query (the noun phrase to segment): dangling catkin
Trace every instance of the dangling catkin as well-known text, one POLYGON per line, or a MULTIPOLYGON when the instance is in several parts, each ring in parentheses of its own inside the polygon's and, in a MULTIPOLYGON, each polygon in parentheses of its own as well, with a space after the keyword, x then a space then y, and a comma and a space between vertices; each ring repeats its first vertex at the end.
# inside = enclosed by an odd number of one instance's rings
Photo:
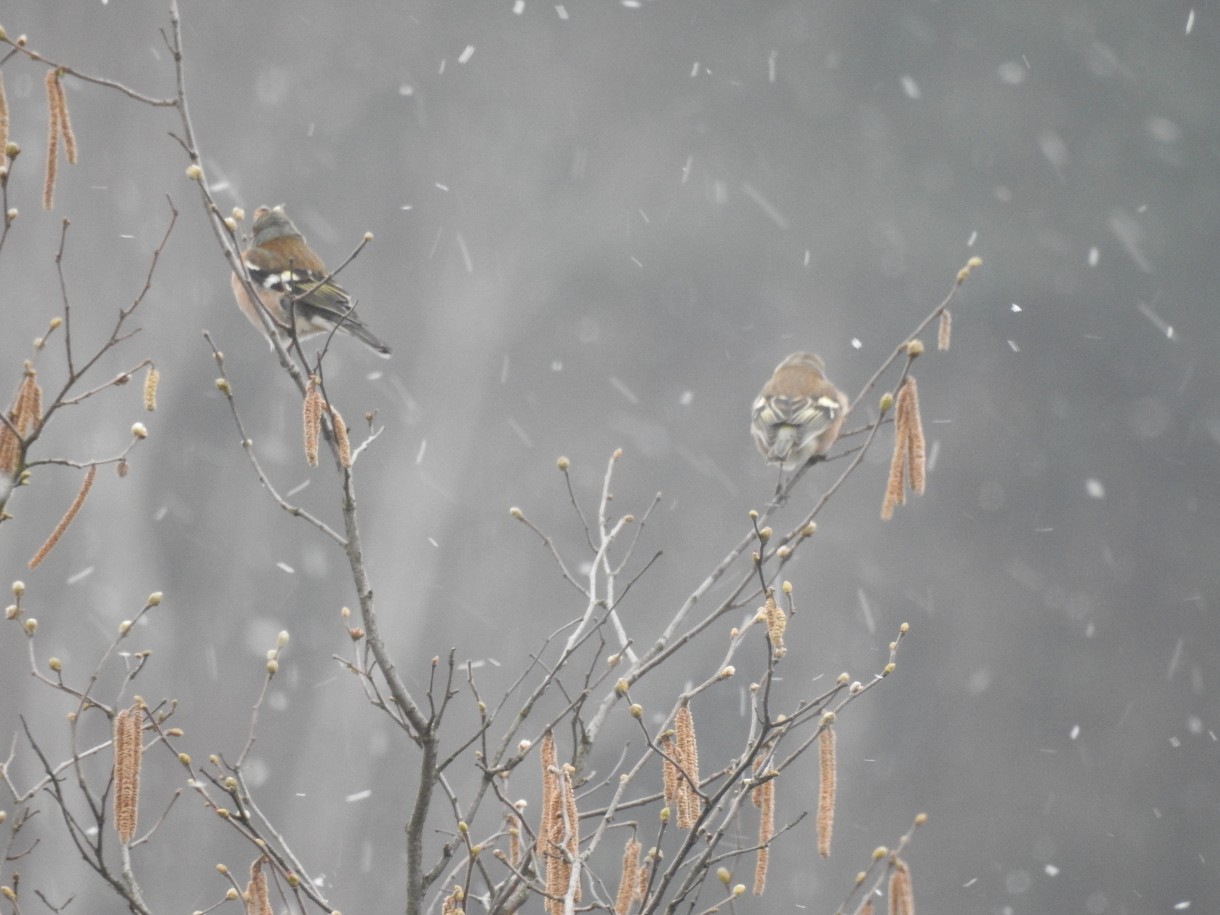
POLYGON ((784 644, 784 634, 787 623, 787 617, 783 609, 778 605, 773 594, 768 592, 765 605, 765 609, 767 632, 777 657, 782 657, 787 653, 784 644))
POLYGON ((28 564, 29 569, 35 569, 45 558, 58 542, 71 524, 84 502, 96 476, 96 465, 90 465, 81 487, 72 503, 53 531, 28 564))
POLYGON ((315 380, 311 378, 307 388, 303 409, 304 435, 304 446, 308 466, 313 467, 318 466, 318 451, 323 401, 315 380))
POLYGON ((263 864, 269 859, 263 854, 251 865, 250 876, 245 895, 245 905, 247 915, 273 915, 273 910, 270 902, 267 875, 262 871, 263 864))
POLYGON ((160 376, 158 371, 155 366, 150 365, 145 379, 144 390, 144 405, 147 412, 154 412, 156 409, 156 397, 160 376))
POLYGON ((702 812, 702 800, 696 787, 700 784, 698 752, 693 716, 687 703, 679 707, 675 717, 675 727, 676 757, 686 776, 680 774, 677 789, 677 818, 679 829, 692 829, 702 812))
POLYGON ((341 463, 344 468, 352 468, 352 457, 347 425, 337 409, 327 404, 331 416, 341 463))
POLYGON ((901 412, 905 404, 907 415, 907 443, 908 473, 911 487, 916 494, 922 494, 925 490, 925 473, 926 467, 924 434, 920 415, 917 384, 914 376, 909 376, 900 392, 898 408, 901 412))
POLYGON ((894 448, 891 458, 889 473, 881 511, 881 520, 891 520, 895 506, 905 504, 905 470, 907 459, 906 450, 908 442, 903 424, 904 415, 900 405, 896 411, 895 424, 894 448))
POLYGON ((130 843, 135 833, 138 816, 138 803, 139 781, 142 753, 142 726, 143 712, 138 704, 121 711, 116 715, 114 725, 114 821, 119 841, 125 845, 130 843))
POLYGON ((9 164, 6 151, 8 143, 10 122, 7 99, 4 89, 3 72, 0 70, 0 167, 5 167, 9 164))
POLYGON ((41 424, 42 416, 42 390, 36 379, 37 373, 28 360, 25 365, 25 374, 18 395, 15 422, 19 433, 24 436, 41 424))
POLYGON ((55 103, 67 160, 70 165, 76 165, 78 160, 76 140, 72 127, 61 74, 56 71, 56 77, 54 81, 55 103))
POLYGON ((769 858, 769 844, 774 834, 774 804, 775 778, 771 778, 756 789, 759 794, 755 804, 760 808, 760 817, 758 839, 759 848, 755 874, 755 879, 753 891, 755 895, 762 895, 765 889, 769 858))
POLYGON ((634 836, 625 845, 622 863, 622 868, 619 887, 617 893, 615 907, 615 915, 628 915, 639 884, 639 878, 641 845, 634 836))
POLYGON ((41 423, 42 392, 36 378, 37 374, 28 360, 25 364, 23 380, 13 401, 13 406, 8 415, 12 428, 7 424, 0 424, 0 473, 10 476, 16 472, 20 463, 22 446, 20 439, 24 437, 41 423))
POLYGON ((56 70, 48 70, 45 80, 48 102, 48 130, 46 168, 43 196, 43 208, 48 211, 53 208, 55 184, 57 173, 61 124, 57 90, 58 76, 56 70))
POLYGON ((541 802, 542 818, 536 840, 536 853, 541 856, 548 852, 549 841, 553 828, 553 822, 556 816, 561 816, 557 801, 557 754, 553 735, 549 731, 543 736, 539 751, 542 779, 542 798, 541 802))
POLYGON ((540 750, 540 762, 542 766, 542 820, 539 827, 537 842, 537 851, 542 861, 547 896, 544 901, 544 907, 548 915, 563 915, 563 898, 567 891, 571 873, 571 866, 564 856, 564 810, 566 806, 565 787, 566 778, 557 763, 557 754, 553 736, 549 731, 543 738, 540 750))
POLYGON ((925 442, 919 408, 917 383, 913 375, 908 377, 898 391, 895 408, 895 441, 881 514, 882 520, 890 520, 895 506, 904 504, 907 485, 917 494, 924 493, 926 482, 926 457, 925 442))
POLYGON ((667 732, 660 737, 660 748, 664 755, 663 768, 663 794, 666 805, 676 812, 678 788, 681 777, 678 767, 675 763, 678 752, 672 734, 667 732))
POLYGON ((522 826, 520 818, 515 814, 510 814, 507 818, 506 828, 509 838, 509 863, 515 868, 520 867, 522 850, 521 839, 521 832, 522 826))
MULTIPOLYGON (((0 476, 7 477, 12 477, 15 473, 20 462, 21 443, 19 437, 12 430, 8 424, 0 424, 0 476)), ((8 483, 6 479, 0 482, 8 483)))
POLYGON ((821 857, 829 857, 833 829, 834 811, 836 792, 836 771, 835 736, 832 728, 828 726, 819 735, 819 758, 820 784, 817 819, 818 850, 821 857))
POLYGON ((914 915, 913 896, 909 868, 905 861, 897 857, 892 867, 889 884, 889 909, 890 915, 914 915))

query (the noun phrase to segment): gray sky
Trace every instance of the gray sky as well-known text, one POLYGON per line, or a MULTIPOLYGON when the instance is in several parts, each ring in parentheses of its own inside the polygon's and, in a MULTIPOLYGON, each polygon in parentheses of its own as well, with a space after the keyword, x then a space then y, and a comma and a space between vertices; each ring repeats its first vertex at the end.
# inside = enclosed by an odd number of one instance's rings
MULTIPOLYGON (((775 848, 767 909, 832 912, 875 845, 892 843, 919 810, 932 817, 909 855, 923 911, 1123 913, 1220 910, 1217 531, 1220 172, 1220 26, 1214 8, 1132 2, 584 3, 497 2, 185 3, 188 93, 206 171, 224 207, 282 203, 327 262, 339 263, 369 230, 376 240, 342 275, 368 323, 396 349, 388 364, 345 340, 329 356, 328 379, 351 426, 372 409, 385 430, 358 461, 367 556, 386 631, 413 686, 452 645, 501 693, 543 636, 577 615, 580 601, 508 506, 521 505, 576 566, 588 556, 554 459, 566 453, 586 512, 616 447, 615 510, 640 514, 660 490, 638 556, 665 551, 620 609, 637 644, 649 644, 672 611, 743 534, 775 484, 747 434, 750 403, 774 365, 792 350, 817 350, 837 383, 852 394, 947 290, 967 257, 984 258, 954 306, 954 348, 916 363, 933 466, 926 495, 879 522, 888 448, 883 443, 819 518, 819 533, 787 571, 799 599, 782 686, 804 696, 846 669, 861 680, 879 668, 899 623, 912 623, 894 678, 853 707, 840 726, 840 817, 833 858, 812 863, 810 823, 775 848)), ((104 471, 76 525, 37 573, 24 564, 71 499, 77 477, 50 467, 12 503, 0 542, 3 578, 25 578, 42 624, 38 650, 91 670, 101 641, 155 589, 168 599, 139 645, 156 651, 138 691, 178 697, 195 755, 237 751, 276 631, 294 635, 255 749, 265 802, 347 912, 397 909, 402 822, 408 795, 399 740, 330 657, 351 652, 337 610, 355 600, 340 551, 269 502, 240 449, 201 330, 218 340, 255 445, 277 487, 338 525, 333 476, 302 461, 299 399, 230 298, 228 273, 189 184, 172 114, 69 79, 65 81, 82 160, 61 173, 54 214, 40 210, 45 114, 41 68, 15 58, 3 66, 15 139, 26 149, 8 192, 22 214, 0 256, 0 366, 14 386, 31 341, 61 307, 53 260, 63 216, 72 219, 64 262, 79 347, 98 338, 139 291, 173 199, 181 215, 140 315, 142 333, 99 369, 98 381, 150 355, 164 374, 159 413, 143 415, 134 386, 78 408, 48 433, 43 452, 83 460, 118 451, 135 419, 151 428, 125 480, 104 471)), ((162 3, 14 3, 0 22, 49 57, 159 97, 173 92, 162 3)), ((220 829, 196 835, 200 813, 192 800, 141 855, 160 907, 199 908, 218 895, 212 863, 245 861, 246 850, 220 829), (182 841, 204 842, 193 867, 181 868, 182 841)), ((67 704, 25 675, 25 647, 15 627, 0 629, 3 734, 32 711, 52 747, 67 704)), ((651 710, 716 668, 724 636, 711 635, 641 693, 651 710)), ((29 881, 117 911, 91 875, 31 859, 29 881)), ((718 760, 716 734, 745 728, 734 686, 703 705, 705 769, 718 760)), ((793 524, 833 480, 841 463, 811 470, 776 525, 793 524)), ((813 768, 807 794, 780 782, 781 820, 814 806, 813 768)), ((181 774, 166 767, 145 784, 165 797, 181 774)), ((63 362, 46 356, 40 377, 53 389, 63 362)))

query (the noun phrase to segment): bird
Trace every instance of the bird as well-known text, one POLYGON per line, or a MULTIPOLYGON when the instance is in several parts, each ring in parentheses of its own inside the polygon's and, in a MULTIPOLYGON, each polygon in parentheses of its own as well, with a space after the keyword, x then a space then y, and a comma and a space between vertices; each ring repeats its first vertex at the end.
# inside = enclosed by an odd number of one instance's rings
POLYGON ((839 434, 849 405, 846 396, 827 380, 823 360, 816 354, 797 351, 780 362, 753 403, 751 431, 758 449, 769 462, 780 464, 781 477, 785 469, 796 469, 827 452, 839 434))
MULTIPOLYGON (((355 314, 355 303, 347 292, 332 279, 319 256, 314 252, 281 206, 272 207, 260 206, 254 213, 251 244, 241 255, 261 302, 284 339, 288 338, 288 308, 292 308, 298 339, 337 330, 355 337, 383 357, 390 356, 391 348, 370 331, 355 314)), ((235 272, 231 280, 237 303, 249 320, 261 331, 265 331, 257 306, 248 293, 242 276, 235 272)))

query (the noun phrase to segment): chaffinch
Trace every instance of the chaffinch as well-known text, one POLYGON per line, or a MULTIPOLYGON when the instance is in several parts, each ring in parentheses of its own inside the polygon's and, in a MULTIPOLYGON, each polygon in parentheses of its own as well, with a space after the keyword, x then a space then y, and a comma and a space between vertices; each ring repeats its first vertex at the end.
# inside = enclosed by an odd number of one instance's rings
POLYGON ((785 468, 796 469, 815 457, 825 454, 838 436, 848 408, 847 397, 825 378, 824 364, 819 356, 804 351, 789 355, 779 364, 753 404, 751 431, 759 451, 771 462, 780 463, 781 475, 785 468))
MULTIPOLYGON (((320 333, 328 333, 334 328, 355 337, 383 356, 389 356, 391 349, 365 327, 355 314, 355 304, 347 292, 332 280, 319 283, 329 275, 326 268, 281 207, 269 208, 261 205, 254 213, 252 244, 242 256, 262 304, 285 337, 288 324, 289 299, 301 296, 293 306, 297 336, 301 339, 320 333)), ((255 304, 250 298, 240 277, 234 273, 232 284, 237 303, 252 323, 261 331, 265 330, 255 304)))

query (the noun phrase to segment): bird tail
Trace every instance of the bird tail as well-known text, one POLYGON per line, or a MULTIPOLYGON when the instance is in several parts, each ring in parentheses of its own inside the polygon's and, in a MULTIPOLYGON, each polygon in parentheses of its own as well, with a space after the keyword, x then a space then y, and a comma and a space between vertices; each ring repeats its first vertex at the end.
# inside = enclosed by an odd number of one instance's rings
POLYGON ((353 315, 349 314, 340 325, 339 329, 358 339, 383 357, 389 357, 391 353, 391 348, 370 331, 353 315))
POLYGON ((798 430, 795 426, 788 424, 781 424, 776 431, 775 438, 770 448, 767 456, 769 461, 781 464, 787 462, 789 458, 798 448, 800 444, 798 430))

